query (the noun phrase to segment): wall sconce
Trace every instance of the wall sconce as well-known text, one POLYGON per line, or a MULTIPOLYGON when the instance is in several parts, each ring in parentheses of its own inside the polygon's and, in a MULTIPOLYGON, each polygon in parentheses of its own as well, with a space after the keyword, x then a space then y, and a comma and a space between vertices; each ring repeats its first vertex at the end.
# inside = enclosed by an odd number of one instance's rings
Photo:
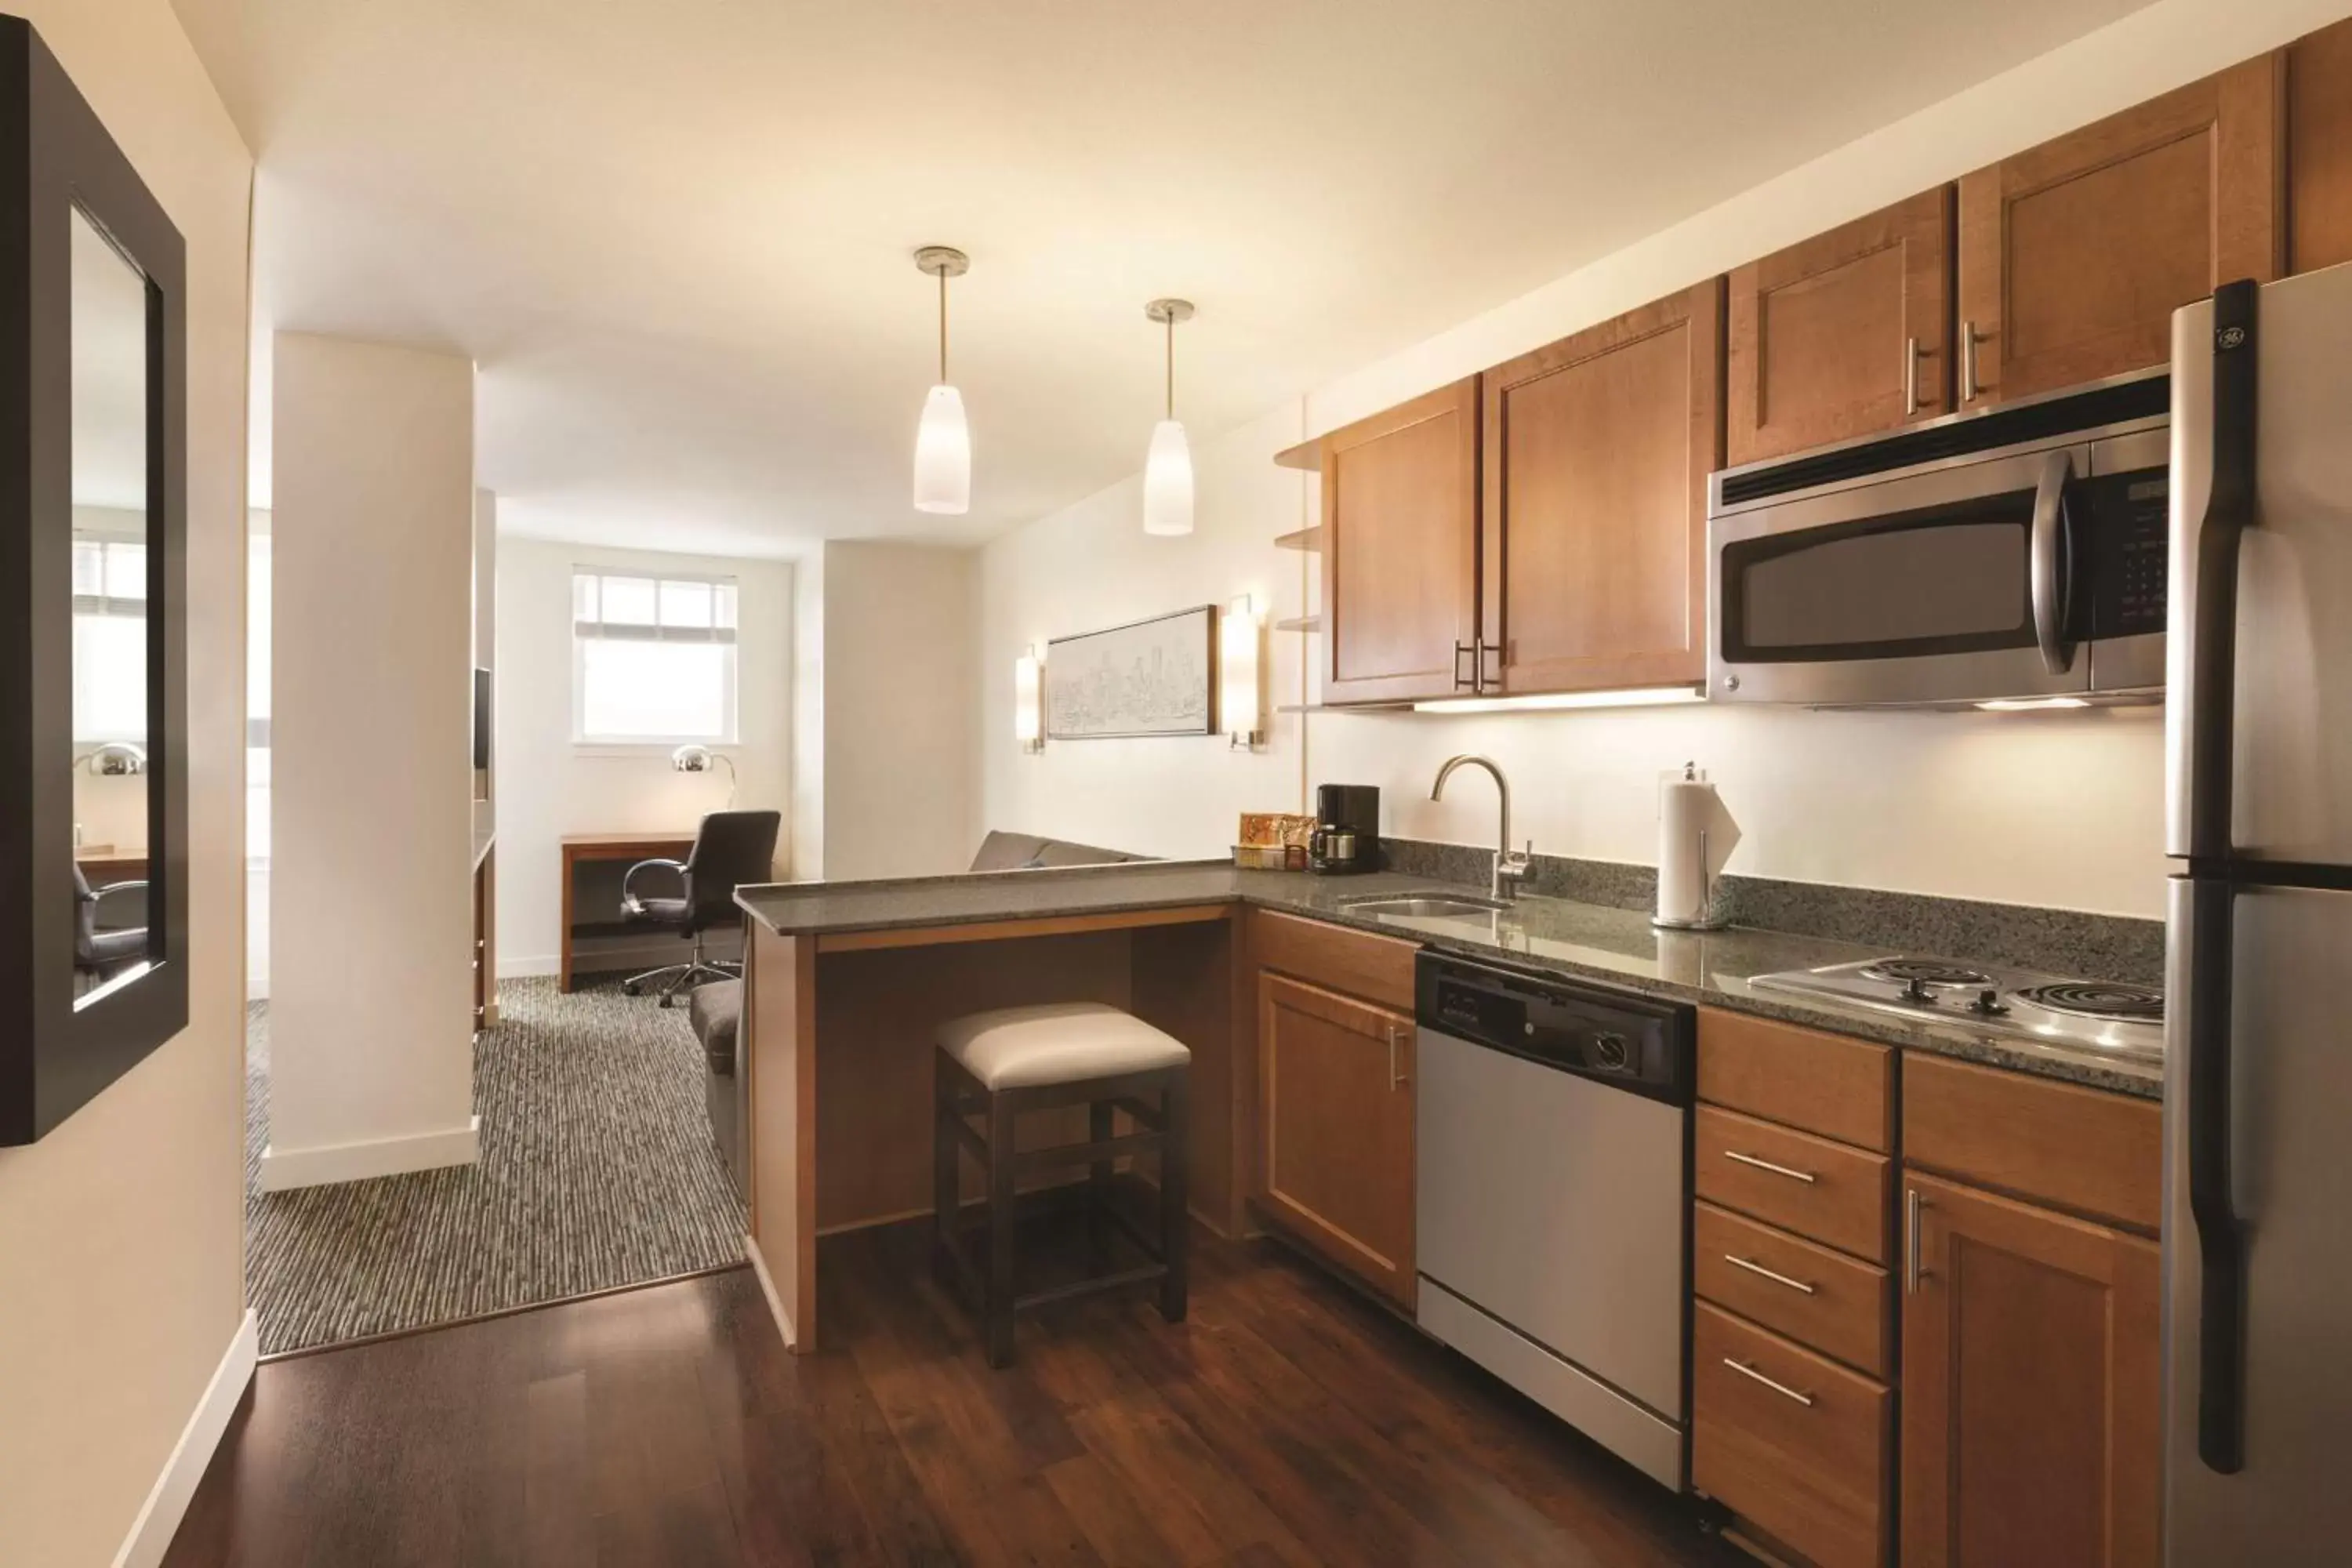
POLYGON ((1234 600, 1221 618, 1219 649, 1221 723, 1232 749, 1255 749, 1265 744, 1265 725, 1261 678, 1261 624, 1248 595, 1234 600))
POLYGON ((1042 663, 1033 647, 1016 658, 1014 668, 1014 701, 1013 721, 1016 740, 1024 752, 1040 753, 1045 748, 1042 705, 1042 663))
POLYGON ((675 748, 670 757, 670 764, 674 771, 690 773, 709 772, 714 762, 725 764, 730 777, 730 784, 726 808, 731 810, 737 791, 738 777, 735 765, 730 758, 722 752, 715 752, 699 743, 687 743, 675 748))

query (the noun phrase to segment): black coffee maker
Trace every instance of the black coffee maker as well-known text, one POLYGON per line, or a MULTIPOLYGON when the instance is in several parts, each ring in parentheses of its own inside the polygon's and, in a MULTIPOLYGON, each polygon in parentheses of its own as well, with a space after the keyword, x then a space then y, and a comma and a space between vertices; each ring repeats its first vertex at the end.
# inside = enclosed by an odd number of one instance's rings
POLYGON ((1325 784, 1317 787, 1317 826, 1309 840, 1308 861, 1310 870, 1329 875, 1366 872, 1377 869, 1381 864, 1379 793, 1377 786, 1325 784))

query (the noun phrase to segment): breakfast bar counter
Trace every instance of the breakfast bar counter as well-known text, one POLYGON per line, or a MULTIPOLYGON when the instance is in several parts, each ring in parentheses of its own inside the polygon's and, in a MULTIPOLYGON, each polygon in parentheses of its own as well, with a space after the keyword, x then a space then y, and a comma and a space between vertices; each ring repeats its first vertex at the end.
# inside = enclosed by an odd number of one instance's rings
MULTIPOLYGON (((1325 921, 1469 956, 1526 966, 2147 1098, 2160 1092, 2158 1069, 1750 986, 1754 974, 1853 962, 1875 952, 1849 942, 1740 928, 1705 933, 1656 931, 1641 911, 1529 896, 1506 910, 1427 918, 1365 910, 1371 900, 1464 892, 1433 879, 1384 873, 1342 878, 1240 869, 1223 862, 1142 862, 878 881, 747 886, 737 894, 748 928, 743 1043, 752 1190, 750 1251, 788 1341, 800 1350, 817 1344, 816 1237, 931 1213, 930 1053, 939 1023, 969 1011, 1053 1001, 1097 1001, 1120 1007, 1184 1041, 1192 1051, 1194 1121, 1189 1170, 1194 1215, 1224 1236, 1248 1231, 1256 1103, 1255 1014, 1242 914, 1250 908, 1325 921)), ((1024 1147, 1076 1140, 1085 1129, 1042 1115, 1024 1132, 1024 1147)))

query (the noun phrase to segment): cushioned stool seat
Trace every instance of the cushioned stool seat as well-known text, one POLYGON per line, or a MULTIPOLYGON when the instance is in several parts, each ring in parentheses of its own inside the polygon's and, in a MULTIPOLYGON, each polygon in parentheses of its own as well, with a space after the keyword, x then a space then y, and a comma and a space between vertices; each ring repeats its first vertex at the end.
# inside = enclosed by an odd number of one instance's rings
POLYGON ((1092 1002, 1015 1007, 975 1014, 950 1020, 939 1031, 938 1045, 988 1090, 1069 1083, 1133 1072, 1146 1072, 1189 1063, 1191 1052, 1180 1040, 1117 1008, 1092 1002))
POLYGON ((1186 1161, 1190 1050, 1182 1042, 1122 1010, 1097 1003, 1065 1003, 1001 1009, 954 1018, 939 1026, 935 1064, 935 1258, 941 1278, 982 1298, 987 1356, 992 1365, 1009 1365, 1013 1354, 1013 1316, 1016 1309, 1146 1280, 1159 1281, 1161 1314, 1176 1322, 1186 1313, 1186 1161), (1097 1271, 1093 1278, 1024 1298, 1013 1290, 1015 1177, 1034 1170, 1088 1166, 1088 1199, 1097 1271), (1116 1160, 1128 1156, 1156 1157, 1160 1186, 1158 1236, 1146 1235, 1110 1201, 1116 1160), (1087 1140, 1045 1149, 1018 1149, 1013 1131, 1021 1112, 1078 1104, 1089 1107, 1087 1140), (974 1263, 961 1243, 961 1151, 973 1152, 987 1176, 984 1263, 974 1263), (1152 1259, 1148 1265, 1109 1272, 1107 1228, 1113 1223, 1128 1232, 1152 1259), (1136 1130, 1114 1136, 1115 1114, 1123 1112, 1136 1130))

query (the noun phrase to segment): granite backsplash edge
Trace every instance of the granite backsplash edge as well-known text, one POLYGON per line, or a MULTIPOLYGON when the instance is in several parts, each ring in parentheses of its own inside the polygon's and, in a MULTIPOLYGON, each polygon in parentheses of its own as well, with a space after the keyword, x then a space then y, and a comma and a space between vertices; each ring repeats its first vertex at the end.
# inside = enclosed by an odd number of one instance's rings
MULTIPOLYGON (((1717 893, 1724 914, 1733 924, 1916 953, 2018 967, 2063 976, 2157 985, 2164 979, 2165 926, 2159 921, 1862 888, 1853 888, 1726 874, 1717 893)), ((1609 908, 1648 910, 1655 904, 1655 868, 1647 866, 1538 854, 1525 891, 1609 908)), ((1476 847, 1393 837, 1381 840, 1387 869, 1460 884, 1481 885, 1488 879, 1492 852, 1476 847)))

